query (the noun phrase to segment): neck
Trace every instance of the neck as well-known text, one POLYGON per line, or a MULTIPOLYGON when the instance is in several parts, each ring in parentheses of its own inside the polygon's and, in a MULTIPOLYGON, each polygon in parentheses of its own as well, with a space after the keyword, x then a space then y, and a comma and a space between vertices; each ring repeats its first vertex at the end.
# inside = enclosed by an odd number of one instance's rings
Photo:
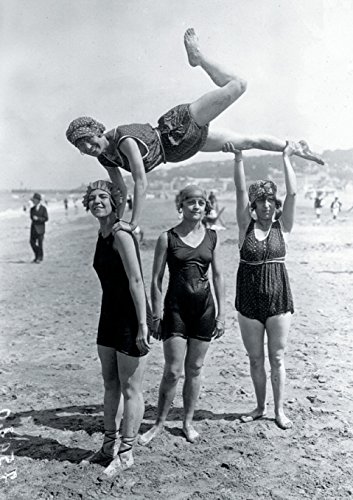
POLYGON ((100 230, 103 235, 106 235, 110 233, 113 226, 116 221, 116 215, 115 213, 111 213, 111 214, 105 217, 99 218, 100 230))
POLYGON ((197 232, 201 229, 203 229, 203 225, 201 221, 192 221, 185 219, 183 219, 180 224, 179 227, 184 231, 188 233, 191 232, 197 232))
POLYGON ((271 226, 273 221, 271 220, 266 219, 264 220, 258 219, 256 222, 256 223, 260 230, 267 231, 271 226))

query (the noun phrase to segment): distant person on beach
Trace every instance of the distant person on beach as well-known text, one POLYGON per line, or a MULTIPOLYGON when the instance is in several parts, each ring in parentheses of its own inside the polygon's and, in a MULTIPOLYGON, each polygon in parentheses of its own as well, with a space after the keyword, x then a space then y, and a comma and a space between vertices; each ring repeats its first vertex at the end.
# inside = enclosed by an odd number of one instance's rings
POLYGON ((43 249, 43 245, 45 230, 45 224, 48 220, 48 213, 46 208, 41 202, 42 198, 39 193, 35 193, 31 199, 33 205, 30 210, 30 217, 32 221, 30 231, 30 244, 34 253, 34 260, 31 262, 38 264, 43 261, 44 254, 43 249))
MULTIPOLYGON (((192 157, 199 151, 208 152, 222 151, 225 142, 230 142, 239 150, 259 149, 269 151, 283 152, 287 142, 270 136, 245 136, 234 132, 209 129, 209 124, 239 98, 245 92, 247 84, 244 79, 221 67, 218 63, 211 60, 200 48, 198 38, 193 28, 187 30, 184 36, 184 43, 189 63, 193 67, 201 67, 218 88, 209 92, 190 104, 182 104, 173 108, 159 118, 157 127, 153 127, 149 124, 131 124, 119 126, 105 133, 105 126, 93 118, 85 116, 77 118, 70 123, 66 133, 67 139, 82 153, 95 157, 107 170, 113 182, 117 183, 126 201, 127 189, 119 168, 131 172, 134 182, 134 203, 130 223, 119 221, 116 227, 131 232, 139 223, 143 208, 147 187, 146 174, 163 162, 180 162, 192 157)), ((295 144, 294 154, 323 165, 322 159, 310 150, 308 144, 303 140, 295 144)))
POLYGON ((130 212, 133 208, 133 199, 130 193, 127 197, 127 202, 128 210, 130 210, 130 212))
POLYGON ((296 150, 289 142, 283 153, 284 175, 286 194, 281 215, 277 214, 282 204, 277 197, 277 186, 270 180, 259 180, 251 184, 247 193, 242 153, 229 144, 225 145, 225 151, 235 153, 234 176, 236 191, 236 211, 239 234, 240 261, 237 274, 236 297, 235 305, 238 312, 238 319, 243 341, 249 357, 251 375, 255 390, 257 405, 255 410, 241 417, 241 421, 250 421, 266 416, 266 382, 264 340, 265 331, 267 333, 269 362, 271 367, 271 378, 275 410, 275 421, 280 428, 285 429, 292 427, 292 423, 284 413, 284 398, 285 374, 284 355, 294 307, 285 261, 287 242, 294 223, 297 185, 296 176, 289 158, 296 150))
POLYGON ((197 186, 191 185, 181 190, 178 197, 179 207, 183 213, 183 219, 178 225, 161 234, 157 242, 154 258, 151 292, 154 325, 153 336, 163 341, 165 363, 163 376, 160 385, 157 418, 154 426, 140 437, 139 443, 144 445, 150 442, 163 428, 169 411, 175 396, 177 385, 184 368, 185 378, 183 389, 184 414, 183 432, 188 442, 194 442, 199 436, 192 423, 201 383, 201 372, 211 340, 221 337, 224 333, 225 319, 225 302, 224 281, 220 263, 220 244, 215 231, 205 228, 201 221, 207 209, 207 199, 206 192, 197 186), (164 302, 164 311, 162 316, 162 284, 167 263, 169 270, 169 283, 164 302), (208 278, 208 271, 210 264, 212 268, 212 275, 217 306, 216 310, 208 278))
POLYGON ((67 198, 63 198, 65 199, 63 200, 65 212, 69 211, 68 210, 68 200, 67 198))
POLYGON ((134 236, 126 231, 114 231, 113 227, 120 213, 121 199, 119 190, 111 182, 100 180, 89 184, 82 204, 99 220, 100 228, 93 264, 101 283, 103 293, 97 340, 99 357, 101 362, 104 385, 104 440, 102 448, 86 460, 108 466, 103 473, 103 477, 112 477, 122 469, 127 469, 133 465, 133 449, 144 412, 144 401, 142 391, 142 384, 149 346, 149 333, 152 326, 152 314, 147 301, 141 268, 138 246, 134 236), (121 440, 119 434, 120 421, 122 417, 121 440))
POLYGON ((342 206, 342 204, 338 197, 336 196, 332 202, 330 207, 333 219, 334 220, 336 220, 338 215, 341 210, 342 206))
POLYGON ((316 216, 316 220, 317 224, 320 224, 321 222, 321 216, 323 204, 323 200, 325 197, 325 193, 321 191, 317 191, 314 201, 314 207, 316 216))

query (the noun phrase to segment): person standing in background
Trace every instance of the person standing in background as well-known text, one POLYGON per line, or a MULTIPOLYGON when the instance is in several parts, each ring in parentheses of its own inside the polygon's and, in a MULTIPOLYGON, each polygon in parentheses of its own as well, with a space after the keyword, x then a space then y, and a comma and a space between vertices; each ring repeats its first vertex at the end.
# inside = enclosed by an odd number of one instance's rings
POLYGON ((39 193, 35 193, 31 199, 33 206, 30 210, 30 217, 32 222, 30 232, 30 244, 33 250, 35 257, 32 263, 40 263, 43 259, 43 243, 45 231, 45 224, 48 220, 48 213, 46 207, 41 204, 42 197, 39 193))

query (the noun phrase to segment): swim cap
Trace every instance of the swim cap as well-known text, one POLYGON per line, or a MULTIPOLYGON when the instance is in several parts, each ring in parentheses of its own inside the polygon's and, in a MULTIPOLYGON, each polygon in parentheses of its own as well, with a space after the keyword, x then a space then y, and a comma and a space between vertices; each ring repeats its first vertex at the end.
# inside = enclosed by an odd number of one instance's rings
POLYGON ((277 190, 277 186, 273 181, 269 180, 259 180, 249 185, 249 198, 250 204, 260 198, 265 197, 272 197, 276 198, 277 190))
POLYGON ((105 126, 96 120, 90 117, 79 117, 74 120, 70 123, 68 128, 66 132, 66 137, 72 144, 76 146, 77 141, 82 138, 85 137, 101 136, 105 130, 105 126))
POLYGON ((89 201, 89 197, 92 191, 98 189, 102 190, 106 192, 110 195, 112 206, 116 210, 118 206, 122 203, 122 197, 121 192, 118 187, 109 181, 103 180, 98 180, 87 185, 87 189, 82 201, 83 204, 86 210, 90 210, 88 205, 89 201))

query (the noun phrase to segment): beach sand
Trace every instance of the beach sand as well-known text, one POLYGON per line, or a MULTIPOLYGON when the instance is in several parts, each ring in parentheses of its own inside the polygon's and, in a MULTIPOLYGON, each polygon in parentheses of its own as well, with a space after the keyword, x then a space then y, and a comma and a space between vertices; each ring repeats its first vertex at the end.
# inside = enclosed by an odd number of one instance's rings
MULTIPOLYGON (((336 223, 331 222, 328 209, 320 226, 313 224, 315 216, 310 202, 300 200, 295 228, 291 237, 287 265, 295 301, 295 308, 286 357, 287 377, 285 409, 295 426, 286 432, 278 428, 273 419, 273 402, 268 369, 268 418, 245 424, 240 422, 239 415, 255 407, 247 357, 241 341, 234 303, 235 279, 238 257, 234 202, 228 199, 224 216, 228 229, 220 233, 227 290, 226 305, 226 333, 223 338, 212 343, 204 367, 201 395, 195 415, 195 426, 201 435, 196 444, 187 443, 181 432, 182 406, 181 383, 164 432, 146 447, 136 446, 135 465, 112 482, 96 483, 101 466, 80 464, 81 459, 102 444, 102 382, 96 348, 96 333, 100 304, 100 286, 92 265, 98 226, 96 221, 81 209, 76 213, 58 213, 48 222, 45 240, 45 261, 40 265, 31 264, 32 254, 29 244, 29 223, 25 216, 15 221, 0 221, 2 240, 0 253, 1 291, 1 356, 0 379, 1 409, 10 409, 11 415, 0 423, 14 431, 2 434, 0 444, 9 443, 15 459, 10 463, 0 462, 0 476, 15 469, 18 477, 2 481, 0 497, 8 500, 63 499, 151 499, 155 500, 214 499, 345 499, 353 497, 353 378, 352 374, 353 260, 353 212, 342 214, 336 223)), ((141 252, 147 290, 149 286, 155 240, 159 233, 177 222, 174 201, 148 200, 142 224, 146 237, 141 252)), ((141 431, 146 431, 154 420, 163 362, 162 345, 153 340, 144 386, 146 409, 141 431)))

